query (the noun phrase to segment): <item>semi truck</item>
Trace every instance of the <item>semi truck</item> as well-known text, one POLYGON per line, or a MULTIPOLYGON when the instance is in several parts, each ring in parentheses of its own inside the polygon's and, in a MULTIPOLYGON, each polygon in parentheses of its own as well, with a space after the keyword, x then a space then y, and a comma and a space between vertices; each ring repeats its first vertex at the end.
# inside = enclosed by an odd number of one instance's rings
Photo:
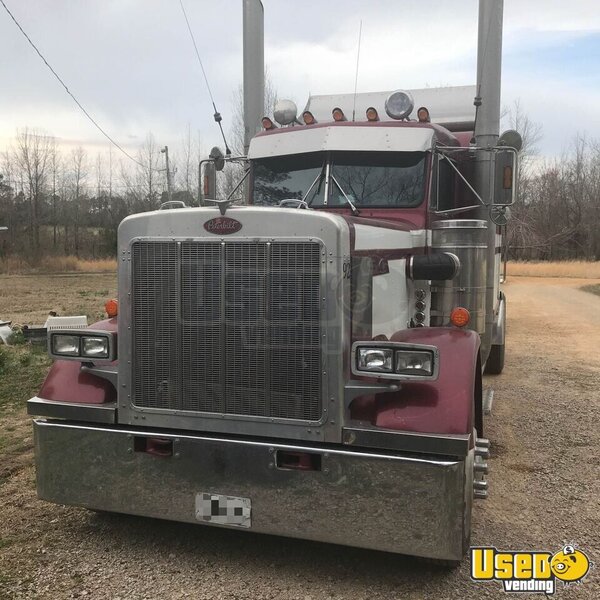
MULTIPOLYGON (((476 86, 312 96, 301 113, 291 101, 280 102, 273 115, 263 116, 262 5, 258 0, 244 0, 246 135, 245 204, 235 206, 230 199, 207 198, 197 207, 173 206, 127 217, 118 230, 118 302, 107 303, 108 318, 85 329, 51 331, 48 344, 54 363, 38 395, 27 402, 34 428, 38 496, 47 502, 368 548, 457 563, 469 548, 473 498, 486 498, 489 444, 484 431, 483 371, 500 374, 504 363, 506 300, 500 288, 502 231, 516 193, 518 134, 510 131, 499 137, 502 1, 480 0, 478 73, 476 86)), ((223 158, 208 158, 219 170, 223 158)))

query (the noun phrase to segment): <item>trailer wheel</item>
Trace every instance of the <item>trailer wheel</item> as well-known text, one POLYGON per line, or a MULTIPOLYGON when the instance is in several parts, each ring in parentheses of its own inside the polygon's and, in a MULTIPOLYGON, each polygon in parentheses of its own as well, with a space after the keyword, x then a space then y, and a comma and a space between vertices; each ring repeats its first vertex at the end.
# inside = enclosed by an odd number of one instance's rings
POLYGON ((497 375, 502 373, 504 367, 505 359, 505 343, 500 345, 492 345, 489 356, 486 362, 485 369, 485 374, 497 375))

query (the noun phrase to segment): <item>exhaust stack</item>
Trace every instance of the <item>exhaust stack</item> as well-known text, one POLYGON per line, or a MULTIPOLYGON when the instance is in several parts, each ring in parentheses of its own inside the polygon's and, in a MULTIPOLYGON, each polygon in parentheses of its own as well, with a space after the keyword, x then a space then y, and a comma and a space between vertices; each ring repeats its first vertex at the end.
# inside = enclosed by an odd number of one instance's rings
POLYGON ((260 130, 260 126, 264 111, 264 10, 261 0, 243 0, 243 82, 244 138, 244 154, 247 155, 251 138, 260 130))
MULTIPOLYGON (((500 113, 503 19, 503 0, 479 0, 477 80, 477 90, 476 105, 478 105, 475 129, 475 139, 477 147, 492 147, 496 145, 499 137, 500 113)), ((493 157, 491 152, 481 152, 478 158, 478 185, 482 198, 488 206, 481 207, 479 218, 488 221, 488 245, 485 310, 486 314, 485 331, 482 336, 482 362, 486 361, 490 351, 494 321, 495 293, 495 264, 496 226, 492 221, 490 215, 490 207, 493 201, 493 182, 490 177, 493 157)))

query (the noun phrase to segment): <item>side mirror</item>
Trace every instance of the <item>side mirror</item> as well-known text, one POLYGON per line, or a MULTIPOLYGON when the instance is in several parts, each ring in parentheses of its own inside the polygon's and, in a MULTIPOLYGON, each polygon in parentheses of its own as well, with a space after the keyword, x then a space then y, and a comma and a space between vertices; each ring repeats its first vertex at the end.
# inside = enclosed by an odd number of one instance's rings
POLYGON ((510 206, 515 202, 517 195, 518 153, 516 149, 512 147, 498 147, 495 149, 494 172, 494 188, 493 205, 500 206, 510 206))

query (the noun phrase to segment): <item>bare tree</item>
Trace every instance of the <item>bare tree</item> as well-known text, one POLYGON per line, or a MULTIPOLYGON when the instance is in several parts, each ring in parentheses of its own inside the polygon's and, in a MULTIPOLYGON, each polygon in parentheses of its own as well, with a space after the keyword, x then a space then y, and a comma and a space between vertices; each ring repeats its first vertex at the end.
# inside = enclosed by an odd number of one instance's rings
POLYGON ((61 166, 61 159, 55 138, 53 140, 50 151, 51 153, 50 160, 52 193, 51 200, 52 219, 53 239, 53 250, 56 252, 58 240, 57 231, 58 227, 57 210, 58 197, 57 194, 57 180, 59 176, 59 170, 61 166))
POLYGON ((139 211, 152 210, 157 208, 159 203, 159 181, 164 180, 164 174, 160 164, 161 154, 153 134, 149 132, 146 137, 144 144, 137 154, 138 163, 135 169, 133 179, 127 179, 126 182, 130 191, 136 199, 136 203, 135 210, 139 211))
POLYGON ((73 194, 71 199, 73 214, 74 252, 76 257, 80 257, 80 230, 82 214, 85 210, 84 202, 85 200, 85 186, 87 175, 87 155, 85 151, 82 147, 78 147, 71 152, 72 182, 72 190, 73 194))
POLYGON ((516 99, 511 107, 505 110, 506 116, 510 128, 519 132, 522 138, 523 142, 522 148, 520 152, 520 176, 526 176, 531 168, 532 158, 539 154, 539 143, 543 137, 542 125, 534 121, 527 115, 521 103, 520 99, 516 99))
MULTIPOLYGON (((234 156, 244 156, 244 120, 243 87, 240 83, 232 98, 232 124, 229 130, 228 143, 234 156)), ((244 174, 243 164, 238 162, 228 162, 219 179, 218 191, 220 195, 229 196, 244 174)), ((265 84, 264 115, 272 115, 278 98, 277 91, 267 68, 265 74, 265 84)), ((244 186, 240 186, 233 196, 235 203, 244 203, 246 200, 244 196, 244 186)))
POLYGON ((50 137, 37 131, 31 131, 26 128, 18 132, 16 142, 15 161, 24 179, 30 208, 30 226, 29 230, 32 252, 35 257, 39 257, 40 247, 40 233, 41 207, 46 184, 48 164, 51 152, 52 141, 50 137))
MULTIPOLYGON (((232 101, 232 124, 229 131, 228 142, 234 156, 242 156, 244 153, 244 114, 243 91, 243 86, 241 83, 233 94, 232 101)), ((265 71, 265 83, 264 116, 272 115, 278 99, 278 94, 267 68, 265 71)))

